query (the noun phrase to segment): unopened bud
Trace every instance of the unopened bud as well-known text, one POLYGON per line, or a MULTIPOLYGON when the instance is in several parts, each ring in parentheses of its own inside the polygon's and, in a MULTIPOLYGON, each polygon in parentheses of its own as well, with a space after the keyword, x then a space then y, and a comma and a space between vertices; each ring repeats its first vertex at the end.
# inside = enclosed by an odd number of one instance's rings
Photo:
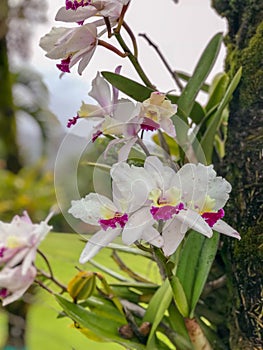
POLYGON ((68 283, 67 290, 68 292, 75 302, 79 300, 84 300, 90 297, 93 293, 96 286, 96 276, 93 272, 87 271, 81 271, 68 283))

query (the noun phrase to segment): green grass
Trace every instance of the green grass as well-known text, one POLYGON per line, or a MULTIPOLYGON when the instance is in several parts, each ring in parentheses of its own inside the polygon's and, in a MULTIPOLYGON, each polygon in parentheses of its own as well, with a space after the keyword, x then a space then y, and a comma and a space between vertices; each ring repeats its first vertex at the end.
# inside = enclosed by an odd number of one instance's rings
MULTIPOLYGON (((72 326, 73 322, 68 318, 63 318, 57 319, 57 315, 61 310, 59 306, 48 292, 38 289, 31 307, 29 307, 27 337, 27 345, 29 350, 74 350, 85 350, 89 349, 104 350, 120 350, 124 348, 114 343, 99 343, 90 340, 79 331, 72 326)), ((78 258, 85 244, 80 241, 81 236, 70 234, 51 233, 44 242, 40 246, 41 251, 46 255, 52 267, 54 274, 62 283, 67 284, 70 279, 77 273, 75 266, 86 270, 99 271, 90 264, 82 265, 78 265, 78 258)), ((124 262, 140 274, 151 280, 158 280, 159 276, 154 263, 141 257, 121 253, 120 255, 124 262)), ((111 257, 111 249, 103 249, 96 257, 97 262, 104 265, 108 268, 113 269, 120 274, 128 278, 118 267, 111 257)), ((4 339, 6 320, 4 314, 0 313, 0 346, 2 345, 1 340, 4 339)), ((46 265, 42 258, 38 255, 37 262, 37 266, 47 271, 46 265)), ((113 281, 113 279, 104 274, 108 281, 113 281)), ((49 283, 51 290, 54 286, 49 283)))

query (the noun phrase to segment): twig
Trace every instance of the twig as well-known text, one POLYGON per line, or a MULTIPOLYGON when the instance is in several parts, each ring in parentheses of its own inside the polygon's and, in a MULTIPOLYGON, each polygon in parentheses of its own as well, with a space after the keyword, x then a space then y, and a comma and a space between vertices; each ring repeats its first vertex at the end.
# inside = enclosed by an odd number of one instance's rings
POLYGON ((177 85, 181 92, 183 90, 183 86, 176 72, 171 68, 166 59, 158 47, 147 35, 147 34, 140 33, 139 36, 143 37, 148 43, 150 46, 154 46, 153 47, 163 63, 171 75, 173 79, 177 85))
POLYGON ((213 291, 218 289, 222 287, 226 284, 227 279, 226 275, 224 275, 219 278, 215 280, 211 281, 206 284, 203 292, 202 295, 203 299, 205 297, 213 291))
POLYGON ((50 264, 47 258, 44 254, 45 253, 41 252, 38 248, 37 251, 37 253, 43 258, 46 264, 50 274, 51 279, 52 278, 54 278, 54 275, 50 264))
POLYGON ((114 34, 118 42, 124 51, 124 52, 128 54, 128 57, 135 69, 138 74, 147 87, 152 88, 150 89, 156 90, 155 86, 152 84, 146 75, 138 61, 137 57, 134 56, 127 45, 126 44, 122 37, 120 33, 115 29, 114 32, 114 34))
POLYGON ((150 281, 143 277, 139 275, 133 271, 125 264, 124 263, 121 259, 116 252, 117 251, 113 251, 111 256, 116 263, 122 271, 123 271, 129 275, 129 277, 133 278, 136 281, 141 282, 150 283, 150 281))
POLYGON ((66 292, 67 291, 67 287, 57 280, 54 276, 50 275, 44 271, 40 269, 38 269, 38 272, 43 276, 50 280, 54 283, 63 290, 62 291, 62 292, 66 292))
POLYGON ((52 294, 53 296, 54 292, 40 281, 39 280, 35 280, 34 282, 39 285, 39 286, 47 291, 51 294, 52 294))

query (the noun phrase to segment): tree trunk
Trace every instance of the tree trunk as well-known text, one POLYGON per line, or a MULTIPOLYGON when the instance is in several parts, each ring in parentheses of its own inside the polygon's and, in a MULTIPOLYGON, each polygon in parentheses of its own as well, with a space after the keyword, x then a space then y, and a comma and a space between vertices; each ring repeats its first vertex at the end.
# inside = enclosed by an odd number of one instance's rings
POLYGON ((226 17, 229 25, 229 32, 225 39, 227 49, 226 70, 232 77, 240 66, 244 67, 242 79, 230 105, 230 112, 228 138, 226 148, 226 156, 223 161, 227 177, 233 188, 229 205, 227 211, 228 221, 234 227, 238 229, 242 237, 241 241, 225 240, 225 246, 223 254, 227 269, 229 294, 232 298, 232 304, 227 315, 228 325, 230 332, 230 349, 238 350, 262 349, 262 340, 261 336, 262 326, 260 296, 262 285, 262 262, 263 192, 263 183, 262 178, 263 170, 263 82, 263 0, 236 0, 232 1, 220 0, 213 0, 212 5, 221 16, 226 17))
POLYGON ((1 2, 0 11, 0 159, 6 163, 6 168, 16 173, 21 167, 19 160, 18 149, 16 141, 16 132, 15 111, 13 102, 12 87, 12 82, 9 67, 7 47, 6 37, 8 29, 7 20, 8 22, 8 4, 6 0, 1 2))

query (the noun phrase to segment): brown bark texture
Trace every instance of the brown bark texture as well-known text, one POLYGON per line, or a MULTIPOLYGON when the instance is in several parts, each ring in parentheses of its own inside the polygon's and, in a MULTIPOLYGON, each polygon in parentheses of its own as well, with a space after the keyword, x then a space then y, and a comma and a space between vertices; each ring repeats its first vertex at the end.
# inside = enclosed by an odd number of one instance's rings
POLYGON ((233 186, 229 205, 227 209, 227 221, 234 227, 238 229, 242 237, 241 242, 225 239, 223 253, 223 258, 226 264, 228 279, 228 292, 231 299, 227 309, 226 321, 230 332, 230 349, 239 350, 262 349, 262 301, 261 303, 263 261, 262 257, 263 205, 263 182, 262 177, 263 159, 263 0, 213 0, 212 5, 219 14, 227 19, 229 28, 225 41, 227 47, 226 70, 232 78, 239 67, 243 67, 242 79, 235 93, 230 105, 230 111, 228 137, 226 148, 226 156, 221 165, 225 170, 226 176, 233 186))

